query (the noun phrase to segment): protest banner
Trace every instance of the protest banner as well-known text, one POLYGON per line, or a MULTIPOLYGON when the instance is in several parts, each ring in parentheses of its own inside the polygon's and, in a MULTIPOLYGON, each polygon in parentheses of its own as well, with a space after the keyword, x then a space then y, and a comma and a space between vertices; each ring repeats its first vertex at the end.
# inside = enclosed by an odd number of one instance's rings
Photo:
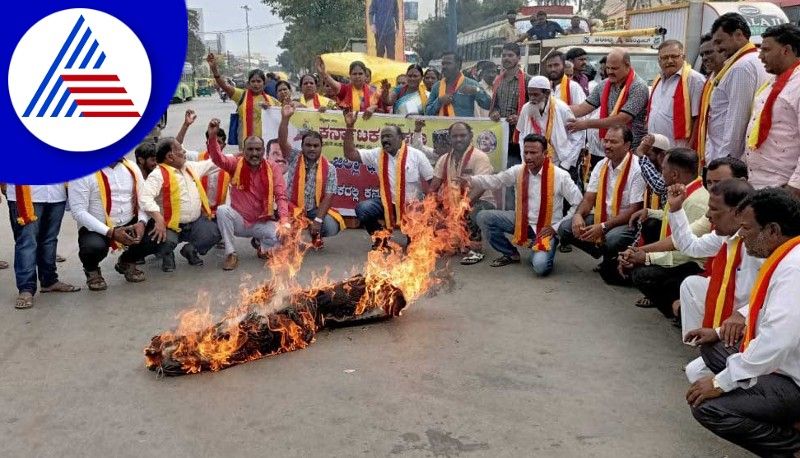
MULTIPOLYGON (((337 192, 333 200, 333 206, 345 216, 355 216, 354 208, 359 201, 379 196, 377 172, 373 169, 344 158, 343 145, 345 122, 341 111, 327 111, 323 113, 307 109, 297 109, 290 122, 289 129, 289 141, 299 151, 303 131, 314 130, 320 132, 323 139, 323 154, 336 169, 338 183, 337 192)), ((456 121, 462 121, 470 125, 474 133, 473 144, 488 154, 496 171, 505 170, 507 160, 508 126, 507 122, 495 122, 487 118, 405 117, 397 115, 375 114, 368 121, 359 117, 355 127, 355 141, 357 149, 367 149, 380 148, 380 132, 383 127, 391 125, 399 126, 406 135, 406 139, 410 142, 410 134, 414 131, 415 119, 424 119, 426 124, 422 132, 423 144, 428 147, 432 147, 434 134, 438 135, 456 121)), ((281 108, 274 107, 264 111, 263 120, 263 132, 271 133, 266 140, 276 137, 281 117, 281 108)))

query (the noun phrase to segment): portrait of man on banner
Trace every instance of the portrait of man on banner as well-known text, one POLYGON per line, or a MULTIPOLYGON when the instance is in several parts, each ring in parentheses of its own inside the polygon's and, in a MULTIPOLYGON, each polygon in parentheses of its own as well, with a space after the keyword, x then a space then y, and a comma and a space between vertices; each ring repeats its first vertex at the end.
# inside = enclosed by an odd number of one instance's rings
POLYGON ((403 8, 403 0, 366 0, 367 16, 368 54, 400 61, 404 61, 403 8))

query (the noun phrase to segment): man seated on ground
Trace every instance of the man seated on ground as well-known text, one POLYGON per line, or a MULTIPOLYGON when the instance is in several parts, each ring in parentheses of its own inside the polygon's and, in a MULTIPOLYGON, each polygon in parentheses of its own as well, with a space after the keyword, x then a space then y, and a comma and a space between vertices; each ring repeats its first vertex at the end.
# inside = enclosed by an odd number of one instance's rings
MULTIPOLYGON (((221 170, 217 170, 201 178, 201 184, 208 197, 212 215, 216 216, 217 207, 226 203, 228 190, 231 176, 226 172, 221 170)), ((185 136, 189 127, 193 124, 197 117, 194 110, 188 109, 185 114, 185 119, 175 139, 183 146, 185 136)), ((187 161, 198 161, 209 160, 210 156, 207 150, 198 152, 184 149, 187 161)), ((220 127, 217 132, 217 141, 220 151, 224 151, 226 144, 227 137, 225 131, 220 127)))
MULTIPOLYGON (((741 337, 744 329, 750 292, 763 260, 750 255, 742 243, 737 215, 737 206, 754 191, 750 184, 742 180, 730 179, 713 186, 710 190, 708 217, 715 230, 698 238, 692 233, 682 205, 686 198, 685 188, 681 185, 670 187, 669 203, 671 212, 670 221, 674 242, 682 252, 695 257, 714 257, 710 262, 710 276, 689 276, 682 282, 680 290, 682 340, 690 344, 694 335, 715 332, 719 339, 731 346, 735 345, 741 337)), ((696 375, 696 369, 704 367, 701 358, 686 366, 687 376, 693 382, 705 374, 696 375)))
POLYGON ((187 162, 182 146, 174 138, 168 137, 159 141, 156 152, 158 167, 146 178, 140 197, 139 206, 152 219, 143 239, 141 257, 158 253, 162 260, 162 272, 174 272, 175 266, 174 250, 180 242, 187 242, 179 251, 192 266, 203 266, 203 261, 200 255, 205 255, 221 238, 217 225, 213 219, 207 197, 200 182, 200 178, 218 169, 211 161, 187 162))
MULTIPOLYGON (((673 317, 672 303, 678 299, 680 283, 687 277, 702 272, 703 259, 694 258, 686 256, 679 251, 657 252, 645 252, 634 246, 628 249, 620 255, 620 270, 629 273, 633 285, 643 293, 644 297, 635 302, 637 306, 645 308, 656 307, 668 318, 673 317)), ((698 175, 698 159, 695 152, 687 148, 675 148, 668 151, 663 162, 662 173, 666 185, 681 184, 685 186, 688 197, 682 205, 690 223, 704 217, 708 208, 708 192, 703 186, 702 179, 698 175)), ((670 235, 669 220, 669 208, 668 203, 663 210, 649 210, 649 216, 661 222, 660 240, 670 235)))
POLYGON ((92 174, 72 181, 69 185, 68 199, 71 212, 79 228, 78 235, 79 257, 82 263, 89 291, 101 291, 107 289, 107 284, 101 273, 100 262, 107 257, 110 250, 125 249, 115 266, 115 270, 124 276, 128 282, 140 282, 145 280, 145 273, 136 268, 136 263, 141 257, 142 247, 141 242, 149 219, 144 211, 139 208, 139 195, 144 183, 140 170, 136 165, 125 159, 120 159, 92 174))
POLYGON ((360 201, 355 208, 356 216, 370 235, 374 237, 373 249, 381 249, 387 246, 388 237, 385 233, 377 236, 372 235, 381 228, 379 221, 383 217, 385 229, 390 232, 395 228, 400 228, 405 208, 408 203, 418 200, 422 194, 428 191, 429 183, 433 176, 433 169, 428 160, 422 152, 406 144, 403 140, 403 133, 398 126, 387 126, 381 129, 381 147, 368 150, 359 150, 355 148, 354 129, 357 118, 357 113, 349 111, 343 114, 347 129, 344 136, 343 148, 345 157, 351 161, 360 162, 378 171, 380 197, 374 197, 360 201), (401 173, 396 173, 399 165, 401 173))
POLYGON ((638 157, 630 152, 633 135, 626 125, 612 127, 608 130, 603 141, 606 157, 594 167, 584 197, 573 217, 565 220, 561 223, 558 230, 560 239, 575 246, 596 258, 603 258, 597 269, 604 281, 610 284, 625 284, 624 280, 620 275, 617 269, 619 253, 635 242, 636 230, 628 226, 628 222, 632 214, 641 209, 645 186, 638 163, 638 157))
POLYGON ((524 164, 517 165, 494 175, 467 176, 462 178, 467 185, 482 189, 498 189, 505 186, 517 186, 515 211, 483 210, 477 216, 478 224, 487 236, 490 245, 503 256, 492 261, 491 266, 497 267, 520 262, 520 253, 514 245, 533 248, 531 263, 536 274, 540 276, 548 275, 552 271, 558 240, 556 230, 562 222, 569 219, 582 198, 581 193, 566 171, 556 166, 547 154, 547 141, 542 135, 530 134, 524 138, 523 149, 524 164), (563 204, 565 200, 572 206, 567 215, 563 216, 563 204), (506 234, 513 234, 513 245, 508 239, 506 234))
POLYGON ((648 134, 643 137, 642 141, 634 153, 639 157, 642 176, 646 186, 644 200, 644 208, 632 216, 631 227, 640 221, 642 224, 641 239, 647 244, 656 242, 660 239, 661 223, 659 219, 649 217, 649 210, 660 210, 666 202, 666 187, 661 168, 666 152, 671 146, 667 138, 659 134, 648 134))
POLYGON ((238 265, 238 257, 235 246, 235 237, 254 238, 259 258, 266 259, 270 250, 279 243, 278 220, 285 231, 290 228, 287 196, 284 178, 278 166, 265 158, 265 146, 262 138, 252 136, 245 138, 243 155, 238 157, 227 156, 222 154, 215 139, 220 121, 213 118, 209 123, 207 133, 208 142, 207 147, 212 160, 218 167, 231 175, 231 204, 219 206, 217 213, 217 222, 225 247, 225 258, 222 270, 234 270, 238 265))
MULTIPOLYGON (((452 151, 440 157, 434 169, 434 177, 431 184, 430 192, 440 192, 443 199, 460 199, 461 195, 460 177, 479 175, 490 175, 495 172, 487 154, 473 145, 473 133, 471 128, 467 123, 457 122, 450 126, 448 134, 452 147, 452 151)), ((484 256, 481 244, 481 232, 476 219, 481 211, 496 209, 494 194, 490 191, 483 191, 479 189, 470 189, 468 193, 471 205, 471 209, 466 222, 472 244, 471 249, 460 263, 467 265, 474 264, 481 261, 484 256)))
POLYGON ((282 109, 282 117, 278 132, 278 141, 285 159, 288 163, 287 184, 290 205, 295 218, 305 218, 310 222, 308 228, 314 248, 320 249, 324 247, 323 238, 334 236, 346 227, 342 216, 330 207, 337 188, 337 179, 336 170, 322 154, 322 136, 316 131, 306 131, 302 133, 301 150, 294 149, 289 142, 288 135, 289 121, 295 111, 293 105, 285 105, 282 109))
POLYGON ((800 450, 800 431, 792 426, 800 417, 800 332, 800 315, 797 311, 797 299, 800 293, 800 202, 784 189, 768 188, 751 193, 738 207, 743 242, 751 256, 766 259, 752 288, 746 330, 740 347, 730 347, 718 339, 715 332, 699 339, 703 361, 711 373, 691 384, 686 396, 696 420, 712 432, 760 456, 791 456, 800 450))

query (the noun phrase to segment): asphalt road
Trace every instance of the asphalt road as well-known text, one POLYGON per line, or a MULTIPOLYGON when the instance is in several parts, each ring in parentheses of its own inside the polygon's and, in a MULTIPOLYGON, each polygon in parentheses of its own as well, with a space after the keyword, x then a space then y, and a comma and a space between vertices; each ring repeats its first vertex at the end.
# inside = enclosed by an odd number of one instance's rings
MULTIPOLYGON (((679 342, 679 332, 655 311, 634 308, 635 290, 606 286, 591 270, 595 262, 583 253, 558 254, 555 274, 545 279, 535 278, 526 264, 494 269, 486 262, 470 267, 454 265, 455 289, 414 303, 403 316, 391 322, 321 333, 309 349, 249 363, 220 372, 162 380, 144 368, 142 351, 152 336, 172 326, 179 311, 192 305, 200 292, 208 293, 219 312, 236 296, 240 285, 264 279, 265 270, 242 239, 240 270, 223 273, 219 249, 208 254, 205 267, 192 268, 179 255, 177 272, 164 275, 155 261, 144 266, 148 279, 142 284, 126 284, 108 258, 102 265, 110 288, 106 292, 38 295, 34 309, 15 311, 13 270, 0 271, 0 336, 0 457, 82 456, 438 456, 594 456, 701 457, 746 456, 741 450, 713 436, 694 421, 684 399, 687 385, 682 368, 694 352, 679 342)), ((343 278, 363 264, 369 240, 362 230, 348 230, 327 242, 325 251, 308 255, 300 276, 305 279, 328 266, 334 278, 343 278)), ((177 131, 185 108, 194 108, 200 116, 186 143, 189 148, 201 148, 205 122, 213 115, 226 121, 233 103, 222 104, 217 97, 171 106, 166 136, 177 131)), ((63 224, 58 251, 69 259, 58 267, 62 279, 83 286, 75 223, 68 215, 63 224)), ((0 259, 13 259, 9 224, 0 224, 0 259)), ((0 221, 7 221, 7 205, 0 205, 0 221)))

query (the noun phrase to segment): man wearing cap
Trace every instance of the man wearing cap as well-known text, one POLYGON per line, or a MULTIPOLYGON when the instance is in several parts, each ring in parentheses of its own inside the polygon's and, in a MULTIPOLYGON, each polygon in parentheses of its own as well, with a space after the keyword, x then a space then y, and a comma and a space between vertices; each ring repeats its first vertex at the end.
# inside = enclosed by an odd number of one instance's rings
POLYGON ((647 118, 647 126, 648 132, 665 136, 674 147, 685 147, 689 146, 694 124, 699 114, 700 106, 705 79, 701 74, 695 71, 685 61, 684 45, 679 40, 666 40, 658 47, 658 59, 661 72, 654 80, 648 105, 647 118))
POLYGON ((520 138, 524 139, 529 134, 542 135, 549 140, 547 154, 554 160, 555 164, 565 170, 569 171, 573 181, 578 182, 577 162, 582 144, 582 137, 580 133, 568 134, 565 126, 568 120, 575 119, 568 105, 553 95, 550 80, 544 76, 538 75, 531 78, 527 86, 528 101, 523 107, 517 123, 516 128, 520 133, 520 138))

